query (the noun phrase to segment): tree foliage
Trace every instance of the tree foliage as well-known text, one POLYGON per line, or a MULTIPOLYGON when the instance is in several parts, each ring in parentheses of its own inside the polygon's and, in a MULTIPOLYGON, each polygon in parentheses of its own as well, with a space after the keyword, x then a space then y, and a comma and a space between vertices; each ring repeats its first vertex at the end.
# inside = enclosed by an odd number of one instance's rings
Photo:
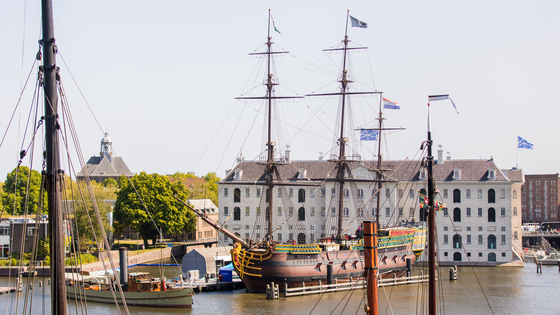
MULTIPOLYGON (((41 179, 42 175, 36 170, 31 170, 25 166, 20 166, 15 168, 12 172, 8 173, 3 187, 2 202, 8 213, 18 215, 24 214, 26 201, 27 203, 27 214, 36 214, 40 197, 39 195, 41 190, 41 179)), ((45 190, 43 190, 43 213, 47 213, 47 194, 45 190)))
POLYGON ((210 199, 218 207, 218 187, 217 183, 221 180, 216 174, 215 172, 209 172, 202 178, 197 177, 191 174, 177 172, 174 174, 169 176, 170 181, 175 182, 179 182, 183 184, 188 190, 188 199, 210 199))
POLYGON ((117 188, 118 186, 118 184, 116 180, 112 178, 107 178, 109 179, 105 179, 102 184, 104 188, 117 188))
POLYGON ((147 247, 150 238, 154 245, 159 234, 157 229, 162 228, 163 233, 174 234, 182 230, 191 231, 195 229, 196 221, 194 214, 185 206, 174 198, 173 195, 177 195, 181 200, 187 199, 187 192, 185 188, 181 183, 177 182, 172 183, 166 176, 155 174, 148 174, 143 172, 132 177, 130 181, 120 181, 121 187, 117 193, 117 197, 114 212, 114 219, 125 225, 129 225, 134 229, 139 232, 147 247))
MULTIPOLYGON (((103 240, 89 191, 85 182, 81 181, 71 185, 71 194, 66 196, 69 200, 73 200, 74 210, 75 210, 74 217, 75 226, 77 229, 79 240, 79 251, 86 252, 98 244, 95 243, 96 237, 98 242, 102 242, 103 240)), ((106 200, 115 198, 115 192, 116 188, 107 188, 102 185, 95 182, 91 182, 93 194, 103 223, 103 227, 107 235, 111 232, 111 228, 108 215, 111 211, 111 206, 106 200)))

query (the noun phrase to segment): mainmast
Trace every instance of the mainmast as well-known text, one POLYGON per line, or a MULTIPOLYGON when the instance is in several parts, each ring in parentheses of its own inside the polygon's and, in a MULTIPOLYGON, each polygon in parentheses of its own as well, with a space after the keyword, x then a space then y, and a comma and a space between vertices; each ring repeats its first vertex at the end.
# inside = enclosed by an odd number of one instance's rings
POLYGON ((53 19, 52 0, 42 0, 42 20, 43 38, 41 42, 43 49, 43 64, 40 68, 44 81, 43 85, 45 97, 46 150, 45 154, 46 162, 45 187, 48 195, 48 217, 49 221, 48 228, 50 242, 51 262, 50 270, 51 276, 51 314, 67 315, 67 309, 64 267, 64 232, 61 202, 61 187, 63 172, 60 166, 58 135, 59 124, 57 111, 58 101, 56 88, 58 73, 55 56, 57 49, 55 43, 53 19))
POLYGON ((267 36, 267 51, 259 53, 251 53, 248 55, 266 55, 267 61, 267 77, 265 82, 266 90, 266 96, 262 97, 239 97, 235 99, 262 99, 267 101, 268 114, 267 121, 267 141, 266 145, 267 149, 267 158, 265 164, 265 184, 268 188, 266 192, 266 197, 268 201, 268 205, 266 208, 266 215, 267 227, 265 239, 272 240, 272 234, 273 228, 272 220, 273 216, 272 213, 274 208, 273 189, 275 185, 274 180, 274 174, 277 173, 277 166, 279 163, 274 161, 274 148, 276 144, 272 140, 272 107, 273 99, 304 98, 299 96, 293 97, 280 97, 274 96, 274 86, 279 84, 273 80, 273 75, 271 71, 272 59, 272 55, 277 54, 282 54, 289 53, 286 51, 272 51, 272 38, 270 34, 271 19, 270 8, 269 10, 267 36))
POLYGON ((348 169, 348 163, 353 162, 347 159, 345 151, 348 140, 344 133, 344 128, 346 105, 346 100, 350 95, 369 94, 379 94, 382 92, 348 92, 349 85, 354 81, 349 80, 347 66, 347 54, 349 50, 360 49, 367 49, 367 47, 347 47, 350 41, 347 34, 349 17, 349 11, 348 9, 346 23, 345 34, 342 48, 326 49, 322 51, 343 51, 343 65, 342 74, 340 82, 340 93, 315 94, 307 95, 305 96, 333 96, 337 95, 341 97, 341 111, 340 132, 338 140, 339 148, 339 152, 337 160, 335 160, 337 171, 335 181, 339 185, 337 227, 338 229, 336 238, 340 241, 342 239, 343 223, 343 195, 345 182, 349 180, 346 179, 344 174, 348 169))
POLYGON ((428 122, 427 157, 428 187, 428 239, 429 243, 428 246, 429 276, 429 315, 436 315, 436 265, 435 246, 436 242, 435 235, 435 186, 433 176, 433 162, 431 131, 430 110, 430 106, 428 102, 428 122))

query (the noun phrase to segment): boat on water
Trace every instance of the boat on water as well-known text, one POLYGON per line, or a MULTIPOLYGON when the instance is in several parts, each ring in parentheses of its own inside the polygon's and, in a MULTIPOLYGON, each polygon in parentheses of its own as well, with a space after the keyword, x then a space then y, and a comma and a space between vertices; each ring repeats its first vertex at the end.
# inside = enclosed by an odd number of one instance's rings
MULTIPOLYGON (((380 195, 384 183, 397 181, 389 174, 385 174, 380 156, 373 164, 347 154, 349 126, 344 117, 348 109, 345 105, 351 96, 368 94, 378 96, 380 112, 384 102, 379 91, 354 92, 350 90, 351 80, 347 67, 347 53, 358 48, 349 46, 347 31, 341 47, 329 50, 342 52, 344 57, 339 92, 312 96, 340 96, 339 116, 336 121, 341 133, 337 135, 338 151, 330 160, 313 161, 291 161, 289 153, 283 156, 279 154, 271 132, 275 102, 301 96, 276 96, 275 91, 278 82, 276 76, 271 72, 273 57, 286 52, 272 50, 270 13, 266 52, 250 54, 264 56, 268 70, 265 81, 266 94, 262 96, 237 97, 241 100, 263 100, 267 115, 267 137, 265 158, 258 161, 244 161, 240 158, 238 164, 219 184, 222 197, 232 196, 233 200, 220 200, 220 205, 224 210, 220 215, 221 224, 208 223, 222 231, 235 243, 231 253, 234 268, 249 292, 265 292, 266 286, 272 282, 284 284, 279 288, 305 286, 364 277, 364 249, 361 222, 374 219, 379 223, 380 195), (252 236, 241 237, 241 209, 245 208, 245 215, 249 216, 251 205, 256 217, 252 236), (318 225, 311 228, 306 222, 311 217, 322 218, 321 230, 318 225), (241 203, 242 197, 256 196, 256 202, 241 203), (323 200, 324 206, 311 207, 313 200, 323 200), (287 227, 289 232, 287 241, 282 238, 287 227), (330 204, 326 202, 327 192, 331 192, 330 204), (370 192, 367 200, 364 191, 370 192)), ((426 240, 426 229, 422 223, 412 219, 394 220, 393 225, 379 229, 379 273, 383 276, 403 275, 424 251, 426 240)), ((383 120, 380 113, 378 132, 384 130, 381 125, 383 120)), ((397 210, 393 202, 391 206, 393 214, 397 210)))

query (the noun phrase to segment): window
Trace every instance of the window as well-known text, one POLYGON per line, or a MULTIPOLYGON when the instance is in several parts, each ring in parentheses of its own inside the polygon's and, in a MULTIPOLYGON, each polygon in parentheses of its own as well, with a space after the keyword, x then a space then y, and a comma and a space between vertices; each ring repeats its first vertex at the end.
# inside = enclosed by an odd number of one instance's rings
POLYGON ((478 245, 483 245, 483 235, 478 235, 478 245))
POLYGON ((289 207, 289 212, 288 213, 289 217, 292 217, 293 215, 293 207, 289 207))
POLYGON ((502 257, 506 257, 506 253, 504 252, 502 252, 501 255, 502 257))
POLYGON ((336 196, 336 190, 337 189, 333 188, 331 190, 331 198, 335 198, 336 196))
POLYGON ((281 242, 282 242, 282 233, 278 233, 277 236, 278 241, 281 242))
POLYGON ((261 189, 259 188, 257 188, 256 193, 256 197, 259 198, 261 197, 261 189))
POLYGON ((415 207, 410 207, 409 214, 410 217, 414 217, 415 213, 415 207))
POLYGON ((466 229, 467 231, 471 231, 471 227, 469 225, 466 229))
POLYGON ((456 222, 461 222, 461 212, 460 208, 455 208, 454 210, 454 214, 453 221, 456 222))
POLYGON ((506 197, 506 189, 504 188, 503 187, 500 191, 500 199, 505 199, 506 197))
POLYGON ((444 226, 443 229, 443 231, 448 231, 448 226, 444 226))
POLYGON ((331 207, 331 217, 335 217, 336 215, 336 211, 335 207, 331 207))
POLYGON ((278 188, 277 197, 278 198, 282 198, 282 188, 278 188))
POLYGON ((501 245, 506 245, 506 235, 501 235, 501 245))
POLYGON ((471 217, 471 208, 466 208, 466 215, 467 217, 471 217))
POLYGON ((256 207, 256 215, 259 216, 261 215, 261 212, 260 207, 256 207))
POLYGON ((321 216, 324 217, 325 217, 326 213, 326 211, 325 207, 321 207, 321 216))
POLYGON ((315 189, 310 189, 310 198, 315 198, 315 191, 316 193, 315 189))
POLYGON ((321 225, 321 230, 325 230, 325 225, 321 225))
POLYGON ((321 193, 321 197, 324 198, 325 198, 326 194, 326 192, 325 188, 321 188, 320 193, 321 193))
POLYGON ((228 216, 228 207, 224 207, 224 215, 227 216, 228 216))
POLYGON ((471 198, 471 190, 470 189, 466 189, 466 198, 469 199, 471 198))
POLYGON ((373 207, 375 208, 372 208, 372 216, 375 217, 376 217, 377 213, 377 208, 373 207))
POLYGON ((419 180, 425 180, 427 177, 427 170, 425 169, 420 169, 419 172, 419 180))
POLYGON ((403 189, 399 189, 398 192, 398 198, 402 198, 403 196, 403 189))
POLYGON ((488 192, 488 203, 495 203, 495 190, 493 189, 489 189, 488 192))
POLYGON ((517 207, 514 207, 513 210, 513 215, 516 216, 518 215, 518 212, 517 207))
POLYGON ((293 198, 293 188, 289 188, 289 198, 293 198))
POLYGON ((448 244, 448 235, 446 234, 445 233, 443 243, 446 244, 448 244))
POLYGON ((364 215, 364 213, 363 208, 358 208, 357 211, 357 217, 363 217, 364 215))
POLYGON ((471 235, 467 235, 467 240, 466 241, 469 246, 471 243, 471 235))
POLYGON ((445 208, 443 210, 443 215, 444 217, 448 217, 448 210, 449 209, 445 208))
POLYGON ((501 210, 501 217, 505 217, 506 215, 506 208, 502 207, 501 210))
POLYGON ((348 217, 349 215, 349 209, 345 207, 343 210, 343 215, 344 217, 348 217))
POLYGON ((488 253, 488 262, 496 262, 496 254, 494 253, 488 253))
POLYGON ((481 226, 479 226, 478 229, 478 231, 483 231, 483 227, 481 226))
POLYGON ((409 198, 414 198, 414 191, 415 190, 411 189, 409 191, 409 198))
POLYGON ((390 189, 386 189, 386 195, 385 193, 387 199, 388 198, 390 197, 390 189))
POLYGON ((403 215, 403 208, 399 208, 399 217, 402 217, 403 215))
POLYGON ((482 216, 483 209, 482 208, 478 208, 478 217, 482 217, 483 215, 482 216))
POLYGON ((350 194, 348 189, 344 189, 344 198, 349 198, 349 196, 350 194))
MULTIPOLYGON (((250 225, 245 225, 245 230, 249 230, 250 229, 250 225)), ((247 236, 247 238, 248 238, 248 237, 247 236)))
POLYGON ((478 257, 483 257, 483 253, 481 252, 479 252, 478 255, 478 257))
POLYGON ((310 216, 315 216, 315 207, 311 207, 310 210, 310 216))
POLYGON ((240 212, 240 208, 239 207, 235 207, 234 210, 234 221, 239 221, 241 216, 240 212))
POLYGON ((459 189, 454 189, 453 192, 453 203, 460 203, 461 201, 461 193, 459 189))
POLYGON ((248 216, 250 215, 250 207, 245 207, 245 215, 248 216))
POLYGON ((518 238, 518 233, 516 230, 514 233, 514 239, 517 240, 518 238))
POLYGON ((443 189, 443 198, 446 199, 448 198, 448 190, 447 189, 443 189))
POLYGON ((241 190, 239 188, 235 188, 234 191, 234 203, 239 203, 241 200, 241 190))
POLYGON ((467 256, 470 257, 471 257, 471 252, 467 252, 467 256))
POLYGON ((461 179, 461 171, 459 169, 455 169, 454 171, 453 169, 453 175, 452 179, 454 180, 458 180, 461 179))
POLYGON ((305 190, 302 188, 298 190, 298 202, 300 203, 304 203, 305 201, 305 190))
POLYGON ((298 210, 298 221, 305 221, 305 209, 304 207, 300 207, 298 210))
POLYGON ((478 199, 482 199, 483 198, 482 193, 482 189, 478 189, 477 192, 477 197, 478 199))
POLYGON ((488 173, 488 179, 491 180, 495 179, 496 178, 495 174, 495 170, 489 170, 488 173))
POLYGON ((27 230, 27 234, 28 236, 32 236, 35 235, 35 227, 28 227, 27 230))
POLYGON ((496 216, 495 209, 493 208, 489 208, 488 211, 488 222, 496 222, 496 216))
POLYGON ((387 207, 386 210, 386 217, 390 217, 390 212, 391 212, 389 207, 387 207))
POLYGON ((246 197, 249 198, 250 196, 250 188, 247 188, 245 189, 246 193, 246 197))
POLYGON ((503 226, 500 228, 502 229, 500 230, 505 232, 506 231, 506 227, 504 226, 503 226))
POLYGON ((229 188, 224 188, 224 197, 228 197, 229 193, 229 188))
POLYGON ((278 207, 278 216, 282 216, 282 207, 278 207))
POLYGON ((496 249, 496 236, 492 234, 488 236, 488 249, 496 249))
POLYGON ((457 234, 456 233, 453 237, 453 247, 454 249, 458 249, 462 248, 462 243, 461 236, 457 234))
POLYGON ((448 252, 444 252, 444 257, 448 257, 448 252))
POLYGON ((360 198, 364 198, 364 194, 363 189, 358 189, 357 193, 357 197, 360 198))

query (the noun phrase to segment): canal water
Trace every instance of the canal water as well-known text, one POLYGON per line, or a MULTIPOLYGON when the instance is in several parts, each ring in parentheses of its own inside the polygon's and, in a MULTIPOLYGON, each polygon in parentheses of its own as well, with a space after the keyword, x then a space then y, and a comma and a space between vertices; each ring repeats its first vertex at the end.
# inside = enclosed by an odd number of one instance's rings
MULTIPOLYGON (((458 281, 449 281, 449 268, 440 268, 440 280, 438 303, 440 309, 438 314, 560 314, 560 274, 558 266, 544 266, 541 274, 536 274, 536 264, 528 263, 523 267, 462 267, 458 268, 458 281)), ((358 290, 284 298, 281 293, 279 300, 266 300, 265 294, 248 294, 243 289, 232 291, 204 292, 195 295, 193 309, 155 309, 139 307, 129 307, 130 314, 170 315, 181 314, 327 314, 363 314, 365 290, 358 290)), ((418 314, 427 312, 427 283, 414 285, 379 288, 380 314, 418 314)), ((50 301, 49 286, 40 287, 36 285, 33 291, 33 301, 31 312, 27 308, 27 314, 50 314, 50 301), (43 313, 43 305, 47 309, 43 313)), ((22 314, 25 295, 20 293, 19 311, 16 312, 16 293, 0 295, 0 314, 4 309, 6 314, 22 314)), ((114 305, 90 303, 88 305, 88 314, 116 314, 117 310, 114 305)), ((159 267, 133 267, 130 271, 148 271, 155 275, 159 273, 159 267)), ((166 267, 165 274, 168 278, 178 277, 180 273, 177 267, 166 267)), ((69 314, 79 314, 74 303, 69 301, 69 314)), ((0 277, 0 286, 8 286, 8 277, 0 277)))

